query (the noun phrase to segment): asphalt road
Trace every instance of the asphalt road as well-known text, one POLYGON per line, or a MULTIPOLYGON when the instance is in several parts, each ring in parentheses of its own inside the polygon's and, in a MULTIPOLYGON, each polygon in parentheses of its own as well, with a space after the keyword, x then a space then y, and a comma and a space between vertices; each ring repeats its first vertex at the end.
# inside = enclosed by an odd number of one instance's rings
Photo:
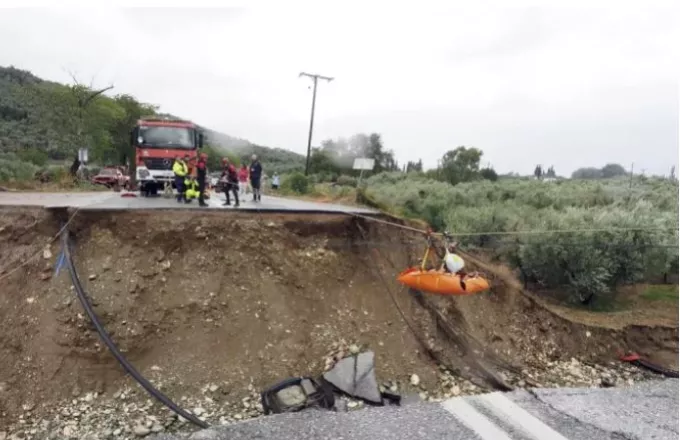
MULTIPOLYGON (((454 398, 441 403, 416 403, 400 407, 381 407, 343 413, 313 410, 297 413, 276 415, 196 432, 189 439, 216 440, 276 439, 281 440, 336 439, 349 440, 411 440, 416 439, 439 440, 562 440, 566 439, 575 440, 669 440, 678 438, 678 379, 668 379, 638 384, 632 387, 611 389, 577 388, 521 390, 508 393, 492 393, 478 396, 454 398)), ((182 437, 165 434, 149 438, 157 440, 177 440, 182 437)))
MULTIPOLYGON (((116 210, 139 209, 170 209, 227 210, 236 208, 221 206, 224 202, 224 194, 214 194, 207 202, 210 207, 200 208, 196 200, 189 204, 177 203, 175 199, 170 199, 162 197, 122 197, 123 193, 107 192, 53 193, 7 192, 0 192, 0 206, 39 206, 47 208, 78 208, 84 210, 116 210)), ((376 214, 377 210, 325 203, 320 203, 263 195, 261 202, 253 202, 250 194, 241 204, 239 211, 287 211, 310 212, 348 212, 362 214, 376 214)))

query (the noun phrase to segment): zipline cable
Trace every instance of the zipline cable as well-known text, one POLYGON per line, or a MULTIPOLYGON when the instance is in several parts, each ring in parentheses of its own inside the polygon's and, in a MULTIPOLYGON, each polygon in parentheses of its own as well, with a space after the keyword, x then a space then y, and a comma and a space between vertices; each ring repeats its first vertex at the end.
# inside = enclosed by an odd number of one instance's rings
MULTIPOLYGON (((475 232, 451 232, 447 235, 460 237, 471 236, 500 235, 526 235, 545 234, 568 233, 582 233, 605 232, 617 232, 672 231, 677 231, 677 229, 671 228, 613 228, 596 228, 574 229, 538 230, 510 231, 497 231, 475 232)), ((418 233, 427 234, 429 231, 397 223, 349 211, 346 211, 345 214, 396 227, 418 233)), ((437 236, 443 236, 443 233, 435 232, 431 232, 430 235, 437 236)))
MULTIPOLYGON (((421 337, 403 311, 383 275, 380 268, 370 257, 368 260, 374 265, 374 269, 383 285, 391 300, 401 317, 415 338, 431 358, 440 365, 442 365, 452 371, 460 370, 456 368, 428 345, 426 341, 421 337)), ((479 360, 473 356, 473 361, 482 372, 482 377, 495 389, 505 391, 511 391, 513 388, 494 372, 483 366, 479 360)), ((464 350, 465 348, 460 346, 461 342, 459 336, 453 334, 451 329, 445 327, 446 320, 432 305, 422 301, 417 301, 420 305, 431 313, 435 313, 436 323, 459 348, 464 350)), ((364 240, 366 237, 366 232, 359 223, 356 223, 360 234, 364 240)), ((380 260, 385 260, 377 249, 373 249, 380 260)))

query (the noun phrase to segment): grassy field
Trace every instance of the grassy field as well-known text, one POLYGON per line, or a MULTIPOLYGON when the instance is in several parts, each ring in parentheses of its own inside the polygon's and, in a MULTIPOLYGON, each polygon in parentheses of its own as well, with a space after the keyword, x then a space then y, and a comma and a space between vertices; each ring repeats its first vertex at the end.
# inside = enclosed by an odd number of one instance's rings
POLYGON ((644 290, 640 296, 643 299, 650 301, 664 301, 670 303, 674 303, 677 308, 679 293, 679 289, 677 284, 674 285, 654 285, 646 286, 644 290))

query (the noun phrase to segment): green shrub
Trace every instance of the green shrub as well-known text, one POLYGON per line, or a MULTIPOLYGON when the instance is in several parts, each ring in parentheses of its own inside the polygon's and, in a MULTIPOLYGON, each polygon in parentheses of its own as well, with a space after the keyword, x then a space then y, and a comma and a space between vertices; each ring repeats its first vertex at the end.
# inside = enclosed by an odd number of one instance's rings
POLYGON ((353 177, 344 175, 342 175, 337 178, 336 184, 343 186, 347 186, 356 187, 357 185, 357 179, 353 177))
POLYGON ((36 148, 26 148, 18 151, 17 155, 22 161, 29 162, 37 166, 41 167, 45 166, 48 160, 48 155, 43 151, 36 148))
POLYGON ((297 172, 290 175, 283 183, 284 189, 289 189, 295 193, 303 195, 304 194, 308 194, 310 191, 310 183, 308 178, 301 173, 297 172))
POLYGON ((50 166, 38 169, 34 174, 34 178, 39 181, 43 183, 54 182, 60 182, 68 178, 69 171, 66 167, 60 166, 50 166))
POLYGON ((38 168, 31 163, 18 160, 14 160, 0 159, 0 182, 5 182, 28 181, 33 179, 38 168))

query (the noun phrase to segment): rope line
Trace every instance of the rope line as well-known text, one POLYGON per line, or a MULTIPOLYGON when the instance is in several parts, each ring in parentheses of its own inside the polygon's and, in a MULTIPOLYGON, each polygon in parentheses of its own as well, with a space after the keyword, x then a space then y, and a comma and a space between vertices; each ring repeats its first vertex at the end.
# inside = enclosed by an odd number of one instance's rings
MULTIPOLYGON (((670 244, 642 243, 638 244, 630 243, 594 243, 590 241, 558 242, 553 243, 546 241, 541 242, 518 243, 510 242, 491 243, 483 246, 465 245, 469 249, 475 249, 486 250, 504 247, 534 245, 558 245, 562 247, 576 247, 599 248, 613 248, 617 250, 650 248, 653 249, 678 248, 679 244, 670 244)), ((331 239, 324 242, 329 246, 335 249, 346 247, 354 247, 359 246, 372 248, 395 249, 402 248, 405 244, 386 244, 381 242, 371 241, 363 241, 359 243, 347 244, 346 240, 336 239, 331 239)))
MULTIPOLYGON (((512 231, 497 231, 475 232, 454 232, 448 233, 448 235, 461 237, 468 236, 497 235, 529 235, 542 234, 565 233, 581 233, 604 232, 624 232, 647 231, 677 231, 677 228, 634 228, 597 228, 575 229, 534 230, 512 231)), ((420 229, 381 219, 356 213, 346 212, 349 215, 392 226, 418 233, 427 234, 427 230, 420 229)), ((437 236, 444 236, 444 234, 439 232, 431 232, 430 235, 437 236)))

